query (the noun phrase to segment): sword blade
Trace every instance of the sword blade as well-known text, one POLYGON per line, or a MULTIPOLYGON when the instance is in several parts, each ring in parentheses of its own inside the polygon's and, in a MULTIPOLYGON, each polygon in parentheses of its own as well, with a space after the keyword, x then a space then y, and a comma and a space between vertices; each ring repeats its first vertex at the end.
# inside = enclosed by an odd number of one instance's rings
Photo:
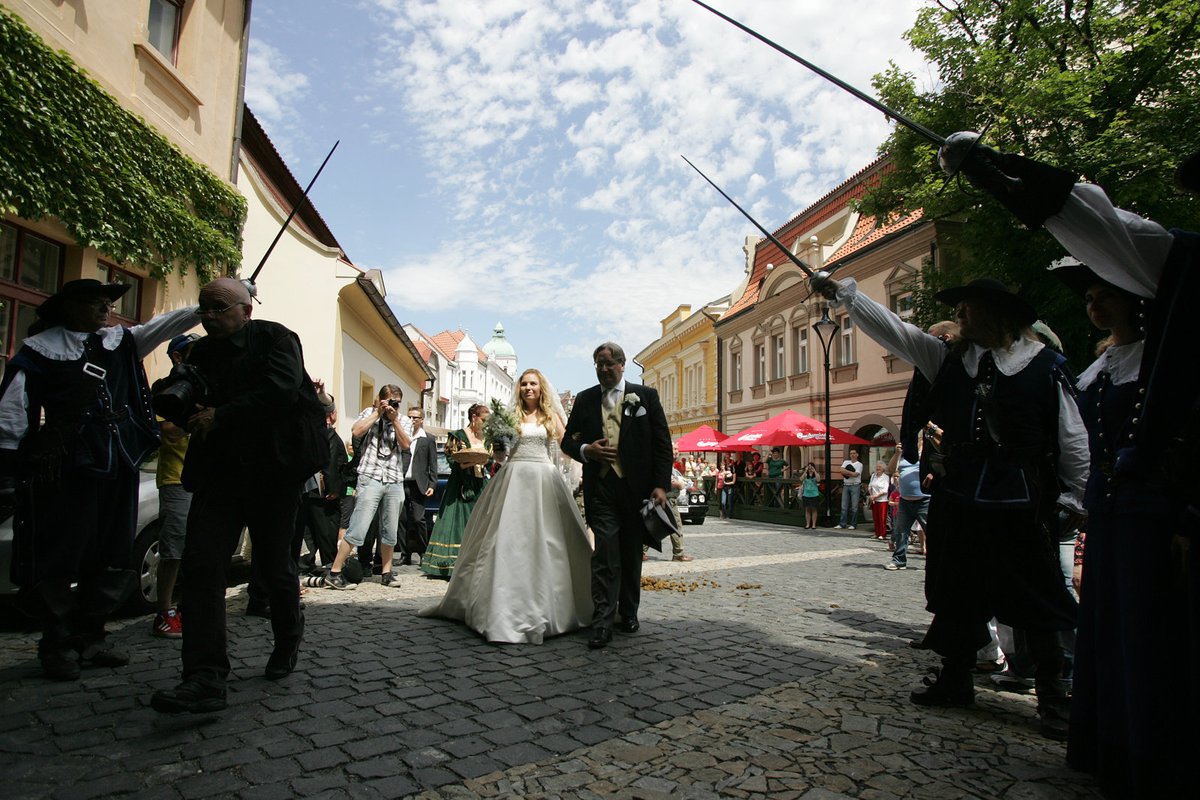
POLYGON ((691 1, 738 28, 800 64, 816 74, 885 114, 939 147, 945 143, 945 138, 885 105, 880 101, 822 69, 814 64, 757 32, 740 22, 713 8, 700 0, 691 1))
POLYGON ((249 279, 250 284, 254 283, 256 278, 263 268, 270 255, 297 212, 306 201, 309 192, 341 141, 337 140, 304 190, 300 199, 294 206, 249 279))
POLYGON ((716 190, 774 244, 796 265, 809 277, 813 277, 813 271, 796 256, 773 235, 709 178, 686 157, 681 155, 684 161, 690 166, 716 190))

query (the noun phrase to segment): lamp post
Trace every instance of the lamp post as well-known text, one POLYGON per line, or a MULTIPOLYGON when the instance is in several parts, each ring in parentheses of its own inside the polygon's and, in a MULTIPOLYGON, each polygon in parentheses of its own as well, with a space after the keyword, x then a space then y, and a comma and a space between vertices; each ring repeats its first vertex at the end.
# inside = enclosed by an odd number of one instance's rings
POLYGON ((830 423, 830 347, 840 329, 839 325, 829 317, 829 308, 826 304, 822 309, 822 318, 812 325, 822 345, 824 357, 825 425, 825 498, 826 524, 832 519, 832 489, 830 423))

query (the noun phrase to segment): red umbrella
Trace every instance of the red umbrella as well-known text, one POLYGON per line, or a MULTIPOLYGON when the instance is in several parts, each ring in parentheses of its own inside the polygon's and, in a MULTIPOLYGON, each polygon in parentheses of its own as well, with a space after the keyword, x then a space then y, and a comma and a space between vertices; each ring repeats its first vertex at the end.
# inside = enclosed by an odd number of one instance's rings
POLYGON ((682 452, 705 452, 716 451, 720 442, 728 438, 728 435, 714 429, 707 425, 702 425, 681 437, 676 443, 676 447, 682 452))
MULTIPOLYGON (((720 450, 736 450, 749 449, 755 446, 801 446, 822 445, 826 442, 825 426, 822 422, 787 409, 773 417, 732 436, 721 444, 720 450)), ((831 444, 843 445, 848 444, 867 445, 868 441, 830 425, 829 440, 831 444)))

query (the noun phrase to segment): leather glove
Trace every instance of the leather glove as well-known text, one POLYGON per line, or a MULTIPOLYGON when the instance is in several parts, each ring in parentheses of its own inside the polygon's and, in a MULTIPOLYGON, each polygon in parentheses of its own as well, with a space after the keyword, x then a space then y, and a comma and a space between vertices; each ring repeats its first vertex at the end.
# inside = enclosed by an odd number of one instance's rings
POLYGON ((837 300, 837 294, 842 285, 841 283, 831 278, 827 272, 819 271, 809 278, 809 287, 812 292, 820 295, 832 302, 837 300))
POLYGON ((938 153, 938 163, 947 175, 952 176, 961 172, 973 185, 993 196, 1031 230, 1039 229, 1046 220, 1060 211, 1077 180, 1077 174, 1014 154, 1005 154, 979 142, 979 134, 971 132, 957 132, 948 137, 938 153))

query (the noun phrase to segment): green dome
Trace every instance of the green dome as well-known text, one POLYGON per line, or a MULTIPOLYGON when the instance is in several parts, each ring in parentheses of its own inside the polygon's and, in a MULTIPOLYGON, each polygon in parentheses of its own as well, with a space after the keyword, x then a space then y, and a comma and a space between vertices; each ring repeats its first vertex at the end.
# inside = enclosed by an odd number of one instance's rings
POLYGON ((495 327, 492 338, 482 347, 483 352, 491 359, 499 357, 516 357, 515 350, 505 336, 503 325, 498 322, 495 327))

